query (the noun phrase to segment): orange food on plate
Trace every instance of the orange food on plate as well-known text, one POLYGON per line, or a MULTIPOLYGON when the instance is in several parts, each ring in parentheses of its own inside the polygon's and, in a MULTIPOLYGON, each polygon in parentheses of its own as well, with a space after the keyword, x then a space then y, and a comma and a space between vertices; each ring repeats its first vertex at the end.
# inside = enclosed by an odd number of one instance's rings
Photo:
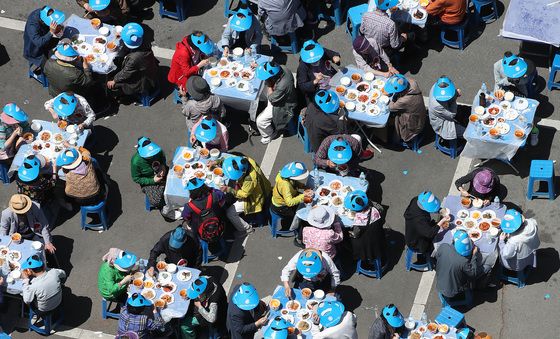
POLYGON ((178 165, 174 165, 173 169, 175 173, 179 176, 183 174, 184 168, 183 166, 178 165))
POLYGON ((523 130, 519 129, 515 130, 514 133, 515 137, 519 138, 523 138, 525 134, 523 130))
POLYGON ((477 115, 473 114, 471 116, 470 114, 469 121, 472 122, 477 122, 479 118, 477 115))
POLYGON ((471 199, 469 198, 462 198, 461 201, 461 205, 465 207, 469 207, 471 204, 471 199))
POLYGON ((147 281, 144 281, 144 287, 147 288, 152 288, 154 285, 153 281, 149 280, 145 280, 147 281))
POLYGON ((501 226, 501 219, 495 218, 491 220, 491 223, 493 227, 497 227, 496 228, 501 226))
POLYGON ((107 44, 107 48, 110 50, 112 50, 116 49, 117 46, 115 42, 113 41, 112 41, 107 44))
POLYGON ((366 94, 361 94, 360 96, 359 94, 358 101, 359 101, 364 103, 368 101, 369 99, 368 95, 366 94))
POLYGON ((488 113, 494 115, 498 114, 500 110, 498 107, 492 107, 488 109, 488 113))
POLYGON ((361 79, 361 75, 357 73, 353 73, 351 76, 351 79, 356 82, 360 81, 361 79))
POLYGON ((217 168, 214 169, 213 172, 214 175, 222 176, 223 175, 223 171, 222 168, 217 167, 217 168))
POLYGON ((494 92, 494 96, 497 98, 495 99, 502 100, 505 94, 505 91, 500 89, 499 89, 494 92))
POLYGON ((17 242, 19 242, 22 238, 20 233, 13 233, 11 237, 12 241, 17 242))
POLYGON ((430 332, 435 333, 436 333, 438 329, 438 325, 435 323, 429 323, 427 326, 427 328, 430 332))
POLYGON ((94 61, 95 60, 95 56, 93 54, 89 54, 91 55, 88 55, 85 57, 86 61, 90 63, 94 61))
POLYGON ((199 153, 201 157, 204 157, 205 158, 209 156, 209 150, 205 148, 202 148, 199 153))
POLYGON ((160 261, 156 264, 156 268, 159 270, 165 270, 167 266, 167 265, 164 261, 160 261))
POLYGON ((494 137, 499 136, 500 133, 499 133, 498 129, 494 128, 491 128, 489 131, 490 136, 494 137))
POLYGON ((179 295, 184 298, 187 296, 187 290, 185 289, 183 289, 179 291, 179 295))
POLYGON ((210 76, 213 77, 217 76, 218 72, 216 69, 211 69, 209 72, 210 76))
POLYGON ((139 288, 141 288, 143 285, 143 280, 141 279, 136 279, 133 281, 133 285, 139 288))
POLYGON ((164 300, 160 299, 158 299, 155 303, 155 307, 160 308, 161 308, 165 307, 166 303, 164 300))
POLYGON ((161 297, 161 299, 167 303, 173 302, 172 301, 173 299, 172 295, 168 294, 163 294, 161 297))
POLYGON ((311 289, 307 288, 305 288, 301 290, 302 294, 303 297, 307 299, 311 296, 312 292, 311 289))
POLYGON ((337 92, 335 93, 341 94, 345 92, 346 90, 347 89, 343 86, 337 86, 335 90, 337 92))
POLYGON ((229 77, 231 73, 229 72, 231 71, 225 70, 224 70, 220 72, 220 76, 221 78, 225 78, 229 77))
POLYGON ((66 129, 67 125, 68 127, 68 122, 64 120, 59 120, 57 124, 57 126, 61 129, 66 129))
POLYGON ((490 227, 490 223, 486 222, 481 222, 479 225, 479 229, 482 231, 487 231, 490 227))
POLYGON ((338 181, 333 181, 332 183, 331 181, 330 188, 334 190, 339 190, 341 187, 341 183, 338 181))
POLYGON ((277 310, 280 306, 281 304, 280 300, 276 299, 272 299, 269 304, 270 306, 273 310, 277 310))
POLYGON ((51 136, 51 134, 50 133, 46 131, 47 132, 42 133, 40 138, 41 138, 42 141, 46 141, 50 140, 51 136))
POLYGON ((99 28, 101 25, 101 20, 97 18, 95 18, 90 20, 90 24, 95 28, 99 28))
POLYGON ((344 101, 340 100, 339 103, 339 107, 342 108, 346 105, 345 104, 344 101))
POLYGON ((194 174, 194 176, 200 179, 204 178, 207 175, 202 171, 196 171, 194 174))
POLYGON ((33 139, 34 138, 32 133, 28 132, 24 134, 23 135, 23 139, 27 141, 32 141, 33 139))

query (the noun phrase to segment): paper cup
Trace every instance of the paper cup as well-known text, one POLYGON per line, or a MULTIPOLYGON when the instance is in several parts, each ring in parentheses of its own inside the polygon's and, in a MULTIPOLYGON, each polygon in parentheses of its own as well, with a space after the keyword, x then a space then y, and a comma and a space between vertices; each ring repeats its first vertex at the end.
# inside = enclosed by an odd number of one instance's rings
POLYGON ((42 130, 42 125, 38 122, 37 121, 33 121, 31 125, 31 129, 35 132, 37 133, 42 130))
POLYGON ((323 290, 319 289, 320 290, 316 290, 313 294, 315 299, 320 300, 322 300, 325 296, 325 292, 323 290))
POLYGON ((177 265, 170 263, 172 264, 168 264, 166 269, 167 271, 167 272, 171 273, 175 273, 177 270, 177 265))

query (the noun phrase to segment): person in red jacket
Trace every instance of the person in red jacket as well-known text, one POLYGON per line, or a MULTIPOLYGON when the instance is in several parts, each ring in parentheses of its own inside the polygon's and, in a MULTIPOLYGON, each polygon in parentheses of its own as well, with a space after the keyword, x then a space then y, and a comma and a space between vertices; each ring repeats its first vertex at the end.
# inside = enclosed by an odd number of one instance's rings
POLYGON ((176 44, 176 49, 172 58, 170 69, 168 76, 168 81, 180 88, 185 89, 187 80, 191 75, 198 74, 201 69, 209 63, 207 57, 213 54, 214 50, 214 43, 203 32, 195 31, 191 35, 183 37, 183 40, 176 44))

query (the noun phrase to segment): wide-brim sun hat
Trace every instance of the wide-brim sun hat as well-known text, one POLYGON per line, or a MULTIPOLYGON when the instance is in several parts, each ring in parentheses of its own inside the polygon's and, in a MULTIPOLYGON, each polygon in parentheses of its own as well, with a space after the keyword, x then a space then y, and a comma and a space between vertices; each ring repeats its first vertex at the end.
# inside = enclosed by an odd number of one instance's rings
POLYGON ((13 195, 12 195, 9 201, 9 207, 14 213, 19 214, 24 214, 28 212, 32 207, 32 201, 29 196, 28 196, 24 194, 15 194, 13 195))
POLYGON ((215 119, 208 117, 204 117, 201 121, 195 130, 195 138, 199 141, 203 143, 207 143, 215 139, 217 135, 217 123, 215 119))
POLYGON ((386 93, 390 94, 394 94, 402 92, 407 88, 409 83, 406 77, 401 74, 396 74, 392 76, 386 81, 384 88, 383 88, 386 93))
POLYGON ((203 276, 196 279, 187 290, 187 295, 189 299, 195 299, 199 297, 202 293, 204 293, 208 285, 208 279, 203 276))
POLYGON ((131 49, 135 49, 141 46, 143 41, 144 30, 140 24, 134 23, 127 23, 123 28, 121 34, 121 39, 125 45, 127 47, 131 49))
POLYGON ((141 157, 145 159, 150 158, 156 155, 161 152, 161 147, 155 143, 149 138, 145 137, 140 137, 142 138, 139 138, 136 146, 137 148, 138 153, 141 157))
POLYGON ((334 164, 338 165, 342 165, 347 163, 351 160, 353 156, 353 152, 350 144, 344 139, 338 140, 340 139, 334 139, 331 143, 328 149, 327 155, 329 160, 333 162, 334 164))
POLYGON ((62 153, 60 153, 56 160, 56 165, 68 170, 72 170, 78 167, 82 163, 83 159, 81 152, 74 148, 64 150, 62 153))
POLYGON ((132 270, 136 267, 137 263, 137 256, 134 254, 129 252, 123 251, 119 254, 119 255, 113 262, 113 264, 119 271, 124 272, 128 272, 132 270))
POLYGON ((300 56, 303 62, 310 64, 314 63, 318 61, 322 58, 324 54, 324 50, 322 46, 317 42, 312 40, 308 40, 304 42, 304 43, 300 52, 300 56))
POLYGON ((296 181, 305 180, 309 176, 309 172, 306 167, 304 163, 300 162, 292 162, 287 164, 282 168, 280 172, 280 176, 285 179, 291 179, 296 181))
POLYGON ((9 103, 4 106, 2 113, 2 121, 9 125, 12 125, 28 121, 29 117, 17 104, 13 103, 9 103))
POLYGON ((507 234, 510 234, 516 232, 521 226, 523 222, 523 219, 521 213, 513 209, 508 209, 505 214, 502 220, 500 227, 503 232, 507 234))
POLYGON ((255 288, 252 284, 245 282, 239 286, 238 290, 234 294, 232 298, 233 303, 238 307, 243 310, 248 311, 252 310, 257 307, 260 301, 257 290, 255 288))
POLYGON ((402 315, 398 310, 396 306, 392 304, 385 306, 382 311, 382 314, 385 319, 389 324, 391 327, 395 328, 399 328, 404 325, 404 319, 402 315))
POLYGON ((43 23, 49 27, 53 20, 55 22, 59 25, 63 23, 65 19, 65 14, 62 12, 48 6, 46 6, 41 10, 40 14, 40 18, 43 23), (48 12, 52 10, 53 11, 49 16, 48 12))
POLYGON ((111 1, 112 0, 89 0, 89 6, 95 11, 101 11, 107 8, 109 5, 111 1))
POLYGON ((475 175, 472 182, 475 190, 479 193, 484 194, 491 192, 494 187, 494 179, 493 175, 491 171, 487 169, 483 169, 478 172, 475 175))
POLYGON ((267 62, 269 61, 262 63, 258 66, 256 71, 256 75, 259 80, 265 81, 272 77, 276 75, 280 72, 281 68, 280 66, 273 62, 267 62))
POLYGON ((441 206, 441 203, 439 199, 432 192, 428 191, 424 191, 418 195, 418 204, 420 208, 427 212, 431 213, 435 213, 439 211, 441 206))
POLYGON ((338 96, 335 91, 329 90, 320 90, 314 95, 314 100, 316 104, 324 113, 329 114, 333 114, 338 112, 340 105, 340 101, 338 96))
POLYGON ((79 56, 78 52, 74 50, 68 39, 63 39, 67 41, 62 41, 58 44, 54 53, 56 58, 62 61, 69 62, 75 61, 78 56, 79 56))
POLYGON ((433 88, 432 94, 436 100, 442 102, 446 102, 450 100, 455 97, 456 93, 456 88, 453 82, 447 76, 441 76, 437 81, 433 88))
POLYGON ((327 328, 329 328, 339 324, 343 316, 345 309, 344 305, 338 301, 324 301, 319 304, 317 311, 320 320, 320 324, 327 328))
POLYGON ((323 205, 317 205, 309 211, 307 218, 307 222, 312 226, 321 229, 330 228, 334 221, 336 216, 335 211, 331 207, 323 205))
POLYGON ((235 13, 231 16, 230 21, 230 27, 234 30, 238 32, 242 32, 246 31, 250 28, 252 24, 253 16, 250 10, 246 8, 241 8, 235 13))
POLYGON ((192 98, 193 99, 199 101, 205 99, 210 93, 210 88, 207 81, 203 77, 196 75, 194 75, 189 77, 187 81, 186 86, 187 91, 192 98))
POLYGON ((66 118, 74 113, 77 107, 78 101, 76 97, 72 94, 69 94, 64 92, 55 97, 53 104, 53 109, 57 115, 61 118, 66 118))
POLYGON ((503 63, 503 67, 504 73, 508 78, 516 79, 521 77, 525 75, 528 69, 528 65, 526 61, 522 58, 516 56, 512 58, 507 58, 507 61, 503 63))

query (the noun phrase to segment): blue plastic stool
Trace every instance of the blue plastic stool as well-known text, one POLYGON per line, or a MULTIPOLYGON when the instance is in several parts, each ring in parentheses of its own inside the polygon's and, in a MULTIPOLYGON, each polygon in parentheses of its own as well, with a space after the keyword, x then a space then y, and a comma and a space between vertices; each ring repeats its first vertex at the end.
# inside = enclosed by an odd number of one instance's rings
POLYGON ((182 100, 179 94, 178 88, 176 86, 174 89, 173 96, 173 100, 175 104, 182 104, 182 100))
MULTIPOLYGON (((342 25, 344 20, 344 16, 342 6, 342 1, 344 0, 332 0, 332 5, 333 15, 328 14, 323 12, 319 12, 317 16, 319 20, 329 20, 334 22, 336 26, 338 26, 342 25)), ((319 11, 323 10, 322 6, 319 10, 319 11)), ((321 1, 322 4, 325 1, 321 1)))
POLYGON ((29 329, 38 333, 42 335, 49 336, 51 333, 51 331, 59 326, 64 318, 61 305, 57 309, 46 315, 42 316, 37 315, 37 320, 34 324, 33 320, 33 316, 37 314, 30 308, 29 311, 29 329), (58 319, 53 320, 53 314, 58 313, 58 319), (38 326, 37 323, 39 323, 40 319, 43 321, 43 326, 38 326))
POLYGON ((416 152, 419 150, 421 142, 422 142, 423 138, 423 133, 421 133, 417 135, 410 141, 409 142, 405 142, 401 140, 401 144, 402 146, 415 152, 416 152))
MULTIPOLYGON (((103 297, 102 302, 102 318, 104 319, 111 318, 115 319, 119 319, 120 315, 120 313, 116 313, 112 312, 109 311, 113 302, 105 300, 103 297)), ((120 303, 116 303, 119 305, 120 307, 120 303)))
POLYGON ((272 46, 276 46, 278 48, 282 51, 287 53, 296 54, 299 52, 298 44, 298 40, 297 36, 295 32, 293 32, 288 34, 288 35, 290 39, 290 45, 279 45, 277 41, 274 36, 270 35, 270 41, 272 46))
POLYGON ((359 30, 361 23, 363 14, 368 10, 368 3, 352 7, 348 9, 347 15, 346 26, 346 33, 351 36, 352 41, 356 39, 359 34, 359 30))
POLYGON ((549 78, 547 84, 548 89, 551 90, 554 88, 559 88, 560 90, 560 82, 555 82, 555 78, 557 70, 558 71, 560 71, 560 53, 557 53, 554 57, 550 70, 549 78))
POLYGON ((447 298, 440 293, 438 291, 438 295, 443 307, 458 306, 466 306, 471 305, 473 300, 472 291, 469 289, 464 292, 464 299, 455 300, 451 300, 447 298))
POLYGON ((31 69, 31 67, 34 65, 30 63, 29 62, 28 73, 28 77, 31 78, 32 78, 39 82, 44 88, 48 88, 49 85, 48 80, 45 74, 42 72, 39 74, 35 74, 31 69))
POLYGON ((167 0, 158 0, 159 4, 159 13, 161 18, 166 17, 176 20, 180 22, 184 21, 187 17, 187 12, 189 1, 187 0, 172 0, 172 2, 175 2, 175 9, 168 9, 164 6, 171 1, 167 0))
POLYGON ((449 25, 441 24, 441 30, 440 37, 442 44, 452 48, 457 48, 463 50, 468 36, 465 35, 465 31, 469 21, 468 13, 465 18, 461 23, 454 25, 449 25), (446 34, 450 31, 454 31, 457 35, 457 40, 453 40, 446 38, 446 34))
POLYGON ((425 271, 427 268, 427 272, 432 270, 432 265, 431 258, 429 257, 425 258, 427 263, 423 264, 414 264, 413 262, 413 258, 416 253, 417 258, 422 255, 422 254, 411 249, 407 247, 406 252, 406 256, 405 260, 406 270, 409 271, 413 269, 420 271, 425 271))
POLYGON ((274 212, 271 207, 270 210, 270 228, 272 237, 275 238, 279 235, 287 235, 292 234, 295 236, 297 232, 296 230, 280 230, 281 228, 282 217, 274 212))
POLYGON ((547 197, 551 200, 553 200, 555 196, 554 179, 554 165, 552 160, 532 160, 531 163, 528 184, 527 195, 527 199, 531 200, 535 197, 547 197), (539 181, 546 181, 548 185, 548 192, 536 192, 534 189, 534 183, 539 181))
POLYGON ((220 248, 219 252, 215 253, 210 253, 207 242, 199 238, 200 242, 202 251, 202 264, 205 264, 218 258, 225 252, 226 248, 226 244, 224 239, 220 238, 219 240, 220 248))
POLYGON ((457 144, 457 139, 449 140, 448 141, 450 145, 447 147, 443 145, 441 143, 443 139, 437 134, 436 133, 436 137, 434 145, 436 149, 437 149, 445 154, 449 155, 452 159, 455 159, 461 151, 463 147, 458 147, 457 144))
POLYGON ((516 285, 518 288, 522 288, 526 286, 526 281, 530 267, 526 267, 525 269, 518 271, 516 271, 516 275, 515 276, 507 275, 505 271, 501 265, 500 264, 499 274, 500 280, 508 282, 516 285))
POLYGON ((6 185, 10 184, 11 180, 11 179, 8 173, 9 167, 4 161, 0 161, 0 180, 6 185))
POLYGON ((442 308, 441 312, 439 314, 435 319, 436 322, 440 324, 445 324, 451 327, 459 328, 459 326, 464 325, 465 318, 463 314, 449 306, 447 306, 442 308))
POLYGON ((374 278, 381 279, 383 270, 382 269, 381 259, 377 258, 373 261, 373 262, 375 269, 373 270, 368 270, 361 267, 362 260, 358 260, 357 264, 356 271, 358 274, 362 274, 366 276, 374 278))
MULTIPOLYGON (((224 17, 227 18, 235 12, 230 8, 231 4, 231 0, 225 0, 224 5, 224 17)), ((247 4, 247 0, 240 0, 240 3, 247 4)))
POLYGON ((149 196, 145 195, 145 207, 146 211, 150 212, 152 208, 148 197, 149 196))
POLYGON ((268 225, 269 219, 270 219, 270 215, 268 213, 268 209, 262 209, 264 210, 260 212, 247 215, 243 214, 243 219, 248 223, 259 227, 262 226, 268 225))
POLYGON ((106 201, 104 200, 96 205, 90 206, 81 206, 80 211, 81 209, 81 224, 82 230, 89 228, 97 228, 102 227, 103 230, 107 230, 108 225, 107 224, 107 218, 105 206, 106 201), (86 219, 88 214, 97 214, 101 222, 97 224, 90 224, 86 223, 86 219))
POLYGON ((153 101, 159 96, 160 92, 160 88, 158 86, 154 92, 155 93, 147 94, 143 94, 139 96, 139 101, 143 107, 150 107, 153 101))
POLYGON ((311 148, 309 136, 306 128, 303 124, 301 114, 298 118, 298 126, 297 135, 299 140, 303 143, 304 147, 304 152, 307 153, 311 153, 311 148))
POLYGON ((496 0, 471 0, 474 5, 475 11, 475 15, 478 22, 482 21, 486 23, 492 22, 498 19, 498 13, 497 4, 496 0), (482 9, 488 6, 492 6, 492 12, 482 17, 482 9))

